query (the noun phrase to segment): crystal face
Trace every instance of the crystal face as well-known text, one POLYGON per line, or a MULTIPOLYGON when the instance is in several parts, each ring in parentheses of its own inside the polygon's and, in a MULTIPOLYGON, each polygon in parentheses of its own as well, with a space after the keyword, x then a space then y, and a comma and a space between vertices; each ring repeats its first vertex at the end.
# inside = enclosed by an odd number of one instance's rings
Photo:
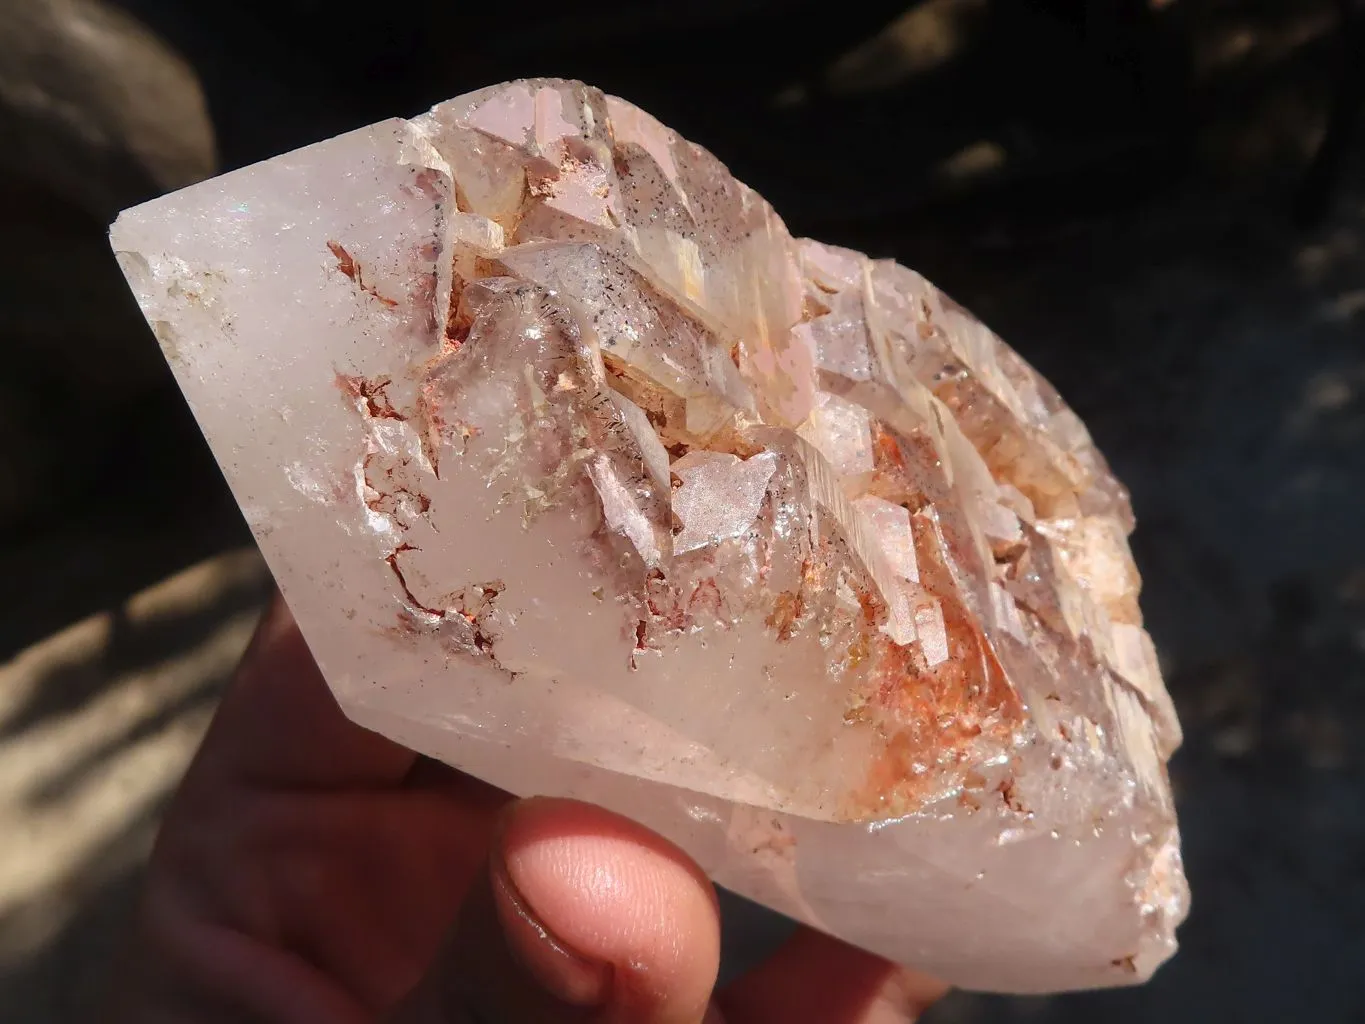
POLYGON ((969 987, 1026 993, 1141 981, 1170 954, 1187 902, 1166 763, 1181 733, 1139 612, 1128 497, 1057 392, 987 328, 910 269, 791 236, 772 209, 713 157, 630 105, 573 82, 533 81, 494 87, 212 180, 125 213, 111 233, 123 269, 341 705, 354 720, 514 792, 580 796, 633 816, 682 845, 722 884, 849 941, 969 987))

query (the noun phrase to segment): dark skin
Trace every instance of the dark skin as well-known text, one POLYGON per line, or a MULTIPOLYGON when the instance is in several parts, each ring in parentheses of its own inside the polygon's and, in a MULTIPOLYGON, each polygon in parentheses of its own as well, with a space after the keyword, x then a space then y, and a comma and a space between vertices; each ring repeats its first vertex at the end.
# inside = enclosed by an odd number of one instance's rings
POLYGON ((610 1022, 614 1024, 774 1024, 799 1020, 844 1024, 896 1024, 913 1020, 944 991, 944 986, 805 928, 752 973, 715 992, 720 923, 714 892, 701 870, 680 850, 634 823, 588 804, 554 799, 519 800, 419 756, 347 721, 333 700, 282 599, 268 611, 167 814, 154 854, 126 967, 120 971, 115 1020, 153 1024, 261 1021, 282 1024, 473 1024, 477 1022, 610 1022))

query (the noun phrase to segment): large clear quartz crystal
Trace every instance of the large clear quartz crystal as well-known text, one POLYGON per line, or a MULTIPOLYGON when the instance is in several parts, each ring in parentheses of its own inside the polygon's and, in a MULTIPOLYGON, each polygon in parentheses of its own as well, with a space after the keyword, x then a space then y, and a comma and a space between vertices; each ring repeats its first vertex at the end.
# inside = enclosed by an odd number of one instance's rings
POLYGON ((708 153, 629 104, 573 82, 529 81, 494 87, 206 182, 124 213, 111 235, 125 273, 341 706, 356 721, 515 793, 580 796, 637 818, 687 849, 720 884, 861 946, 971 988, 1029 993, 1141 981, 1172 953, 1187 899, 1166 762, 1181 734, 1138 609, 1129 501, 1077 417, 1019 355, 920 275, 897 264, 790 236, 773 209, 708 153))

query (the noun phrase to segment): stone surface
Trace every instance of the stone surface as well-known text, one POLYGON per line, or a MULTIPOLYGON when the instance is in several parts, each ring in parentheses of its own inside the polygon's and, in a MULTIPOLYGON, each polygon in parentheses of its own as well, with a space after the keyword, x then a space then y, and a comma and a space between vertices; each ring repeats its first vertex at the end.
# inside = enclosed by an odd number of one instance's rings
POLYGON ((533 81, 484 90, 194 187, 123 215, 112 233, 121 264, 339 700, 354 719, 515 792, 578 795, 631 814, 685 846, 720 883, 849 940, 969 987, 1030 992, 1142 980, 1169 954, 1187 902, 1165 763, 1181 734, 1138 610, 1128 497, 1056 392, 985 327, 909 269, 791 237, 771 208, 708 155, 632 106, 573 83, 533 81))
POLYGON ((214 173, 217 147, 204 93, 194 69, 166 42, 119 6, 100 0, 9 0, 0 7, 0 132, 8 141, 0 155, 0 168, 36 182, 103 220, 122 207, 163 190, 181 187, 214 173))
POLYGON ((116 267, 110 264, 104 229, 120 208, 210 176, 216 168, 215 134, 197 74, 169 44, 116 4, 97 0, 8 0, 0 5, 0 223, 0 344, 8 369, 0 386, 0 432, 8 439, 0 449, 0 528, 28 527, 91 486, 107 465, 122 459, 121 426, 155 389, 168 385, 164 364, 145 341, 145 329, 116 267), (52 395, 60 395, 61 415, 47 413, 52 395))

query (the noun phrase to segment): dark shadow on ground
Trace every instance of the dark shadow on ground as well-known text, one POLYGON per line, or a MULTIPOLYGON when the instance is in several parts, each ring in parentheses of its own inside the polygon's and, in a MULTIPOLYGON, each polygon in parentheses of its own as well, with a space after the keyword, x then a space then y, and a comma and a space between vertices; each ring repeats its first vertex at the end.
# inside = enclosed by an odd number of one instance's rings
MULTIPOLYGON (((187 741, 149 747, 174 732, 193 740, 220 696, 245 629, 268 597, 270 580, 253 551, 228 554, 182 581, 173 600, 131 615, 126 600, 104 610, 107 627, 100 642, 81 645, 51 662, 33 682, 30 700, 10 708, 0 725, 0 743, 21 742, 78 714, 91 721, 89 707, 116 684, 124 701, 121 726, 78 746, 80 752, 21 794, 10 820, 32 812, 40 821, 74 804, 107 813, 109 795, 98 806, 78 800, 79 791, 118 771, 133 788, 124 796, 113 796, 116 828, 63 867, 56 883, 37 887, 0 916, 0 1010, 0 1021, 82 1021, 103 1019, 102 1000, 119 950, 144 860, 174 779, 165 770, 188 753, 187 741), (127 775, 129 758, 149 752, 162 760, 152 770, 153 788, 136 769, 127 775), (153 675, 175 672, 174 687, 150 685, 153 675), (31 945, 33 935, 49 935, 26 955, 13 952, 31 945), (239 639, 223 645, 224 628, 232 625, 239 639)), ((123 584, 141 591, 145 581, 141 571, 124 577, 123 584)), ((86 557, 98 561, 98 551, 85 550, 86 557)), ((151 544, 159 536, 154 532, 142 539, 151 544)))
MULTIPOLYGON (((4 965, 0 973, 0 1020, 22 1024, 105 1020, 107 993, 112 982, 112 971, 124 950, 127 924, 134 910, 143 871, 142 864, 164 806, 164 800, 145 808, 127 822, 121 831, 89 863, 75 866, 73 874, 86 880, 88 891, 81 894, 80 911, 64 922, 58 934, 35 956, 4 965)), ((28 913, 40 913, 46 908, 25 906, 0 919, 0 936, 22 925, 14 919, 28 913)))
MULTIPOLYGON (((259 607, 267 594, 262 574, 244 573, 215 594, 211 605, 186 608, 179 614, 161 617, 132 627, 119 604, 107 609, 111 632, 98 661, 80 661, 54 668, 35 689, 31 698, 0 722, 0 743, 30 730, 41 728, 51 719, 77 712, 120 675, 156 666, 197 647, 228 618, 259 607)), ((163 577, 142 579, 142 572, 124 577, 133 594, 163 577)), ((156 567, 138 564, 144 572, 152 572, 156 567)), ((174 715, 169 707, 158 713, 174 715)), ((174 570, 185 567, 174 563, 174 570)))
POLYGON ((140 391, 133 404, 111 407, 98 439, 108 455, 84 474, 81 484, 39 515, 27 515, 0 534, 0 573, 13 584, 0 617, 0 661, 7 660, 28 645, 95 612, 117 606, 124 598, 210 555, 251 543, 250 535, 180 395, 167 377, 140 391))

